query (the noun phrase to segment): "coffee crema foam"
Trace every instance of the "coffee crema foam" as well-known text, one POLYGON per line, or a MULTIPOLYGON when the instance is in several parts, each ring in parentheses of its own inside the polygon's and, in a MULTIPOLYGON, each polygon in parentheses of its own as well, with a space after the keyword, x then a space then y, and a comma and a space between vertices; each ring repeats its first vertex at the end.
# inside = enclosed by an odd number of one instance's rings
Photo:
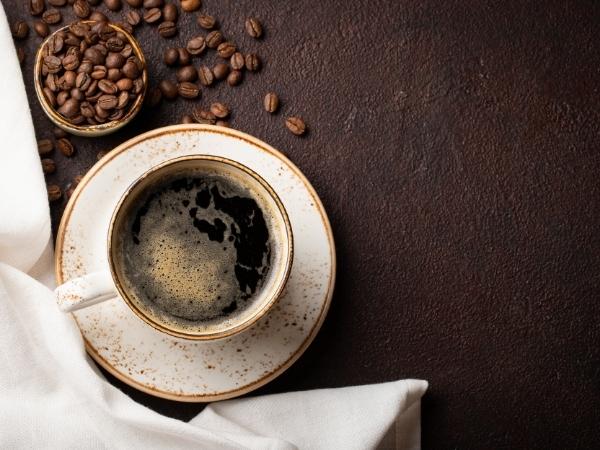
POLYGON ((188 169, 185 173, 177 173, 152 184, 137 195, 120 227, 118 239, 120 250, 120 280, 134 303, 143 311, 158 322, 184 330, 195 330, 199 324, 208 325, 233 320, 251 306, 269 274, 271 258, 270 223, 267 206, 262 198, 248 188, 225 176, 188 169))

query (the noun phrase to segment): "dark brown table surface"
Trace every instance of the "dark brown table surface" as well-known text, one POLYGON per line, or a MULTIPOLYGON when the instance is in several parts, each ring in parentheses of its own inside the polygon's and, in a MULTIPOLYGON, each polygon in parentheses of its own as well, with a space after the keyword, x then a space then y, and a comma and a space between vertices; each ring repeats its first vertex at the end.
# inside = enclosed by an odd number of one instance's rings
MULTIPOLYGON (((383 1, 205 1, 202 10, 218 17, 224 31, 247 51, 256 50, 265 62, 263 70, 234 89, 224 84, 203 91, 202 100, 164 103, 157 109, 145 109, 132 125, 112 136, 96 139, 73 138, 78 154, 69 160, 55 153, 59 170, 48 179, 62 186, 94 164, 98 151, 110 148, 144 131, 176 122, 193 107, 218 99, 232 106, 232 126, 261 138, 287 154, 313 182, 329 214, 337 242, 338 280, 331 310, 320 334, 304 356, 284 375, 251 395, 379 382, 414 377, 430 381, 422 412, 423 445, 432 449, 479 448, 594 448, 600 437, 600 228, 600 3, 593 1, 565 2, 383 1), (311 132, 304 138, 293 137, 283 126, 284 117, 297 114, 305 118, 311 132), (266 38, 256 42, 243 33, 243 19, 251 14, 262 19, 266 38), (263 95, 273 89, 283 99, 280 113, 271 117, 260 108, 263 95)), ((180 18, 181 33, 171 41, 162 40, 148 24, 136 31, 148 58, 152 82, 175 74, 160 62, 167 45, 182 44, 197 32, 194 13, 180 18)), ((140 393, 108 376, 109 380, 136 400, 166 415, 188 420, 204 407, 200 404, 177 404, 140 393)), ((51 136, 51 127, 39 108, 32 86, 32 60, 39 38, 31 36, 25 44, 27 55, 24 73, 38 139, 51 136)), ((23 0, 2 0, 9 19, 28 18, 23 0)), ((54 227, 59 221, 64 201, 52 207, 54 227)))

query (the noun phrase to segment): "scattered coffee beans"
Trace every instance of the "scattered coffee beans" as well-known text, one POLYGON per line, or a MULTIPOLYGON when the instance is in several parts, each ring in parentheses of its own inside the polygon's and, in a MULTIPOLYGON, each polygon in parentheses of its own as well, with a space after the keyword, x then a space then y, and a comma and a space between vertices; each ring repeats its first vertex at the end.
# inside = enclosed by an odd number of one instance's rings
POLYGON ((229 73, 230 68, 228 64, 222 63, 218 63, 213 67, 212 71, 215 79, 217 80, 221 80, 226 78, 229 73))
POLYGON ((164 63, 168 66, 173 66, 177 64, 179 60, 179 53, 177 49, 175 48, 169 48, 164 51, 163 59, 164 63))
POLYGON ((50 154, 54 149, 54 147, 53 142, 49 139, 41 139, 37 141, 38 151, 38 153, 43 156, 46 155, 50 154))
POLYGON ((206 42, 204 36, 197 36, 188 41, 186 48, 191 55, 199 55, 205 50, 206 46, 206 42))
POLYGON ((55 161, 49 158, 44 158, 41 160, 43 172, 45 174, 50 174, 55 172, 56 170, 56 166, 55 161))
POLYGON ((30 0, 29 4, 30 14, 34 16, 41 15, 45 9, 45 5, 44 0, 30 0))
POLYGON ((223 41, 223 36, 221 32, 217 30, 213 31, 212 31, 206 36, 205 40, 206 42, 206 46, 210 48, 217 48, 223 41))
POLYGON ((44 22, 40 20, 36 20, 33 24, 34 31, 41 37, 44 38, 48 36, 50 32, 49 25, 44 22))
POLYGON ((198 77, 198 72, 194 66, 189 65, 179 68, 176 73, 176 77, 179 82, 191 82, 195 81, 198 77))
POLYGON ((73 11, 76 16, 82 19, 88 18, 91 13, 91 10, 89 5, 86 0, 76 0, 73 4, 73 11))
POLYGON ((48 0, 48 4, 55 7, 61 7, 66 5, 68 1, 64 0, 48 0))
POLYGON ((59 10, 55 9, 49 9, 44 12, 42 16, 42 20, 46 23, 50 25, 56 24, 60 22, 62 20, 62 16, 59 10))
POLYGON ((50 202, 53 202, 59 200, 62 196, 62 192, 60 187, 56 185, 52 184, 51 185, 47 185, 48 198, 50 202))
POLYGON ((235 52, 236 50, 236 45, 230 42, 222 42, 217 48, 217 52, 220 57, 226 59, 230 58, 235 52))
POLYGON ((271 93, 267 93, 263 101, 264 109, 271 114, 276 112, 279 106, 279 99, 276 93, 270 92, 271 93))
POLYGON ((299 136, 305 133, 306 129, 306 125, 302 119, 298 117, 288 117, 285 122, 286 127, 295 135, 299 136))
POLYGON ((211 85, 214 81, 214 76, 210 68, 206 66, 201 66, 198 70, 198 78, 201 84, 205 86, 207 86, 211 85))
POLYGON ((159 105, 162 99, 162 93, 160 88, 156 87, 150 91, 147 100, 147 102, 150 107, 155 107, 159 105))
POLYGON ((143 0, 143 5, 145 9, 157 8, 161 8, 164 4, 164 0, 143 0))
POLYGON ((227 83, 231 86, 236 86, 240 84, 243 76, 241 71, 239 70, 232 70, 229 74, 227 78, 227 83))
POLYGON ((102 12, 98 11, 94 11, 90 14, 89 19, 89 20, 103 22, 108 22, 108 18, 102 12))
POLYGON ((24 39, 28 36, 29 32, 29 27, 25 21, 19 20, 15 22, 14 22, 11 28, 11 32, 13 37, 16 39, 24 39))
POLYGON ((178 48, 179 56, 179 64, 183 66, 183 65, 187 65, 190 64, 191 60, 191 55, 187 49, 183 48, 178 48))
POLYGON ((73 145, 69 139, 65 138, 60 138, 59 140, 58 138, 56 145, 59 151, 65 156, 70 157, 74 155, 75 149, 73 145))
POLYGON ((259 58, 256 54, 247 54, 245 58, 245 66, 247 70, 252 71, 257 71, 259 70, 261 66, 261 62, 259 58))
POLYGON ((172 81, 168 80, 162 80, 159 84, 159 88, 161 92, 163 97, 169 100, 173 100, 177 98, 178 92, 177 86, 172 81))
POLYGON ((252 37, 257 39, 261 37, 263 32, 261 23, 256 19, 254 18, 248 18, 245 23, 245 26, 247 34, 252 37))
POLYGON ((162 11, 158 8, 152 8, 148 10, 147 10, 143 17, 145 22, 149 24, 153 24, 157 23, 161 20, 162 16, 162 11))
POLYGON ((143 4, 143 0, 125 0, 127 4, 133 8, 141 8, 143 4))
POLYGON ((228 114, 230 113, 229 108, 225 105, 221 103, 217 102, 211 104, 210 109, 211 113, 216 117, 221 119, 225 118, 230 115, 228 114))
POLYGON ((240 52, 236 52, 231 56, 230 61, 231 68, 235 70, 240 70, 244 68, 245 64, 244 55, 240 52))
POLYGON ((135 27, 139 25, 141 21, 141 17, 139 13, 137 11, 131 10, 126 14, 126 19, 127 23, 133 27, 135 27))
POLYGON ((68 137, 68 133, 64 130, 58 127, 54 127, 53 130, 53 134, 56 139, 58 139, 68 137))
POLYGON ((216 118, 214 114, 212 112, 203 110, 199 108, 197 108, 193 110, 192 114, 194 118, 198 123, 205 124, 210 124, 214 125, 216 122, 216 118))
POLYGON ((178 84, 178 94, 183 98, 190 99, 197 98, 200 93, 200 88, 194 83, 185 81, 178 84))
POLYGON ((198 16, 197 21, 199 25, 203 28, 207 30, 209 30, 213 29, 216 25, 216 21, 214 17, 209 15, 203 14, 202 14, 198 16))
POLYGON ((162 14, 165 21, 173 22, 177 22, 178 18, 178 10, 175 4, 171 3, 168 3, 163 7, 162 14))
POLYGON ((169 38, 173 37, 177 34, 178 30, 174 22, 168 21, 166 21, 161 23, 158 27, 158 31, 160 36, 164 38, 169 38))
POLYGON ((118 11, 121 9, 122 5, 121 0, 104 0, 104 2, 107 8, 111 11, 118 11))
POLYGON ((198 10, 201 6, 201 0, 181 0, 181 8, 186 12, 192 12, 198 10))

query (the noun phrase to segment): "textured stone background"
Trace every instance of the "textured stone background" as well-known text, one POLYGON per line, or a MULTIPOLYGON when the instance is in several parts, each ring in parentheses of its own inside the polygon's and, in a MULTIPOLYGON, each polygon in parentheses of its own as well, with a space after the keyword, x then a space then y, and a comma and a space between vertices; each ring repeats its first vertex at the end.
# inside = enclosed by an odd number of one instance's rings
MULTIPOLYGON (((599 51, 600 3, 594 1, 500 2, 450 1, 235 1, 204 0, 203 10, 218 16, 223 30, 246 50, 256 50, 265 62, 264 70, 234 89, 224 85, 204 90, 201 105, 217 98, 233 107, 232 126, 265 140, 291 157, 313 182, 329 213, 338 245, 339 279, 330 315, 313 345, 291 370, 254 394, 368 383, 412 377, 428 379, 431 387, 423 402, 423 442, 425 448, 593 448, 598 444, 600 411, 599 295, 600 291, 600 138, 599 51), (283 128, 283 118, 291 113, 304 116, 312 131, 298 140, 283 128), (267 33, 263 41, 254 41, 243 34, 243 19, 250 14, 262 19, 267 33), (268 89, 281 93, 282 111, 274 117, 261 111, 261 99, 268 89)), ((71 161, 56 154, 59 170, 49 179, 62 185, 92 165, 99 150, 108 149, 143 131, 175 122, 197 102, 180 100, 143 113, 132 125, 112 136, 95 140, 73 139, 79 152, 71 161)), ((152 80, 175 75, 160 63, 162 50, 172 43, 183 43, 196 32, 195 14, 181 19, 182 33, 167 43, 147 24, 137 32, 149 60, 152 80)), ((203 405, 179 404, 149 397, 110 379, 133 398, 165 414, 189 420, 203 405)), ((33 54, 40 40, 32 36, 26 45, 28 58, 24 71, 38 138, 49 136, 51 130, 34 97, 31 81, 33 54)), ((22 0, 2 0, 10 20, 27 16, 22 0)), ((63 203, 52 208, 56 227, 63 203)))

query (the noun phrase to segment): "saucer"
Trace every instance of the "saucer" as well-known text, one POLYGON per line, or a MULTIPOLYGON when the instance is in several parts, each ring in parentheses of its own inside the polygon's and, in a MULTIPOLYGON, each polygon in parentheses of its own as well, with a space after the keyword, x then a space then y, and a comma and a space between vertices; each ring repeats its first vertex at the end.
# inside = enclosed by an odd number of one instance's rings
POLYGON ((247 393, 271 381, 293 364, 307 348, 320 328, 328 310, 333 291, 336 264, 334 243, 330 225, 322 204, 313 188, 298 168, 279 152, 256 138, 232 129, 207 125, 177 125, 154 130, 123 143, 103 158, 84 176, 67 205, 58 232, 56 246, 56 278, 58 284, 94 271, 108 269, 106 237, 112 213, 122 194, 134 180, 155 165, 178 156, 201 154, 219 156, 235 160, 255 171, 276 191, 288 213, 294 236, 294 258, 290 275, 284 293, 272 310, 248 329, 231 337, 212 341, 190 341, 169 336, 154 329, 139 319, 120 297, 72 313, 84 338, 87 351, 96 362, 116 377, 131 386, 152 395, 178 401, 203 402, 227 399, 247 393))

